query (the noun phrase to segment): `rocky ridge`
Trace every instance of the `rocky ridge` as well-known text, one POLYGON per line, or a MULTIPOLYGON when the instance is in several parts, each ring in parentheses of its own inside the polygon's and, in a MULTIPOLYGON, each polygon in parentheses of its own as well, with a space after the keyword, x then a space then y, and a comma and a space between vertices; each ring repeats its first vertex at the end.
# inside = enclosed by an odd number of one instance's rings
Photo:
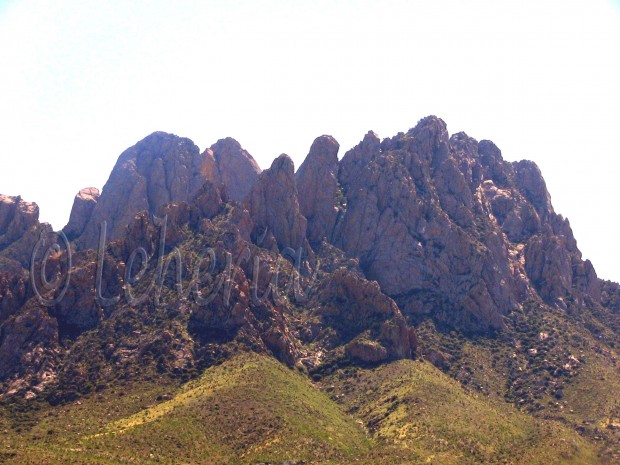
POLYGON ((97 248, 101 222, 107 222, 107 239, 112 240, 119 238, 136 213, 144 210, 153 215, 164 205, 171 202, 190 201, 207 180, 219 185, 225 186, 227 194, 233 200, 241 201, 257 178, 260 170, 253 158, 232 138, 221 140, 202 153, 191 140, 162 132, 155 132, 121 154, 100 196, 91 188, 83 189, 77 195, 66 232, 75 240, 80 249, 97 248))
MULTIPOLYGON (((55 392, 74 392, 148 355, 161 371, 175 373, 207 364, 236 347, 270 353, 285 363, 317 371, 332 363, 376 363, 415 356, 419 342, 414 328, 426 320, 469 334, 492 334, 504 331, 511 315, 533 301, 541 306, 574 313, 612 301, 589 261, 583 261, 567 220, 554 212, 541 172, 533 162, 506 162, 492 141, 477 141, 461 132, 450 136, 443 120, 433 116, 422 119, 413 129, 382 141, 371 131, 338 161, 339 144, 330 136, 317 137, 298 173, 287 154, 277 158, 263 173, 250 155, 234 139, 222 139, 202 153, 191 140, 158 131, 122 153, 101 193, 90 187, 77 194, 69 223, 63 230, 72 244, 72 276, 62 299, 55 300, 62 288, 47 289, 43 300, 27 277, 30 257, 42 230, 50 236, 49 226, 39 224, 37 205, 4 195, 0 199, 0 358, 1 392, 36 396, 54 386, 55 392), (95 347, 106 347, 94 373, 83 360, 95 347), (107 223, 104 257, 96 256, 101 222, 107 223)), ((45 266, 50 282, 66 275, 69 251, 60 245, 45 266)))

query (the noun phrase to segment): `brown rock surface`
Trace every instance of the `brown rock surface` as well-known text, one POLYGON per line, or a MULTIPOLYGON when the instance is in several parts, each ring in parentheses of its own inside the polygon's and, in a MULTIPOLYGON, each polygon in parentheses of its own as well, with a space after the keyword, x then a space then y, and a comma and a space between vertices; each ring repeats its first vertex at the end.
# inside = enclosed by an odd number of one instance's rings
MULTIPOLYGON (((583 260, 568 221, 554 212, 541 172, 532 162, 507 163, 492 141, 477 141, 461 132, 450 137, 442 119, 428 116, 410 131, 382 141, 372 131, 338 163, 338 143, 328 135, 317 138, 296 175, 291 158, 281 154, 264 173, 234 139, 222 139, 201 154, 190 140, 156 132, 122 154, 99 198, 94 188, 79 192, 65 233, 78 241, 70 284, 64 299, 44 309, 33 296, 28 270, 32 250, 41 232, 48 234, 48 243, 59 242, 48 226, 38 223, 38 207, 17 197, 0 196, 0 391, 5 392, 32 392, 59 376, 77 392, 85 380, 124 369, 129 377, 141 360, 152 360, 163 373, 217 361, 231 346, 269 353, 289 365, 302 363, 312 370, 347 357, 367 364, 413 356, 418 343, 412 326, 430 318, 467 333, 500 330, 534 301, 570 311, 601 311, 600 302, 617 312, 620 291, 613 284, 600 282, 590 261, 583 260), (123 299, 125 263, 133 252, 143 247, 149 266, 142 279, 156 279, 161 228, 152 216, 167 216, 165 252, 173 265, 162 278, 163 292, 155 292, 147 280, 129 286, 146 297, 137 304, 123 299), (104 296, 121 296, 117 303, 102 308, 95 298, 96 248, 99 222, 108 221, 108 244, 103 267, 104 296), (311 256, 295 279, 291 257, 280 252, 289 247, 311 256), (194 291, 194 261, 209 256, 214 249, 212 270, 206 262, 194 291), (104 348, 92 371, 88 371, 94 347, 104 348), (192 295, 206 295, 218 291, 209 302, 192 302, 192 295), (297 278, 305 289, 301 299, 291 287, 297 278), (310 277, 319 259, 323 264, 312 286, 310 277), (180 287, 175 284, 176 265, 183 274, 180 287), (60 353, 59 342, 70 350, 60 353)), ((67 254, 63 249, 50 255, 47 271, 51 278, 63 275, 67 254)), ((440 357, 433 362, 445 368, 452 361, 440 357)))
POLYGON ((29 266, 33 250, 40 237, 41 232, 51 233, 51 227, 47 224, 40 224, 38 220, 39 214, 39 208, 36 203, 23 201, 20 196, 14 197, 6 196, 0 194, 0 257, 4 257, 8 259, 18 261, 24 268, 29 266))
POLYGON ((80 248, 97 248, 100 222, 107 221, 107 239, 111 240, 119 238, 137 213, 144 210, 152 214, 166 203, 191 200, 203 185, 209 173, 209 164, 208 155, 200 153, 198 148, 191 140, 162 132, 155 132, 121 154, 102 192, 82 235, 77 240, 80 248))
POLYGON ((261 170, 252 156, 245 150, 241 146, 235 139, 230 138, 226 138, 218 141, 210 147, 214 162, 213 177, 208 177, 213 181, 226 187, 226 193, 230 199, 240 202, 244 200, 257 180, 261 170))
POLYGON ((312 245, 318 244, 325 238, 331 241, 338 216, 342 209, 337 197, 340 191, 337 178, 338 172, 338 155, 339 145, 332 136, 321 136, 314 140, 308 155, 298 170, 295 176, 301 213, 307 218, 308 224, 307 236, 312 245))
POLYGON ((213 183, 207 181, 199 190, 193 200, 193 204, 195 207, 195 213, 194 215, 196 223, 201 218, 212 218, 220 212, 223 206, 224 201, 220 192, 213 183))
POLYGON ((62 229, 70 241, 78 237, 82 234, 92 215, 100 195, 99 189, 92 187, 86 187, 88 188, 81 189, 75 197, 68 224, 62 229))
POLYGON ((537 165, 533 161, 524 160, 514 164, 515 172, 515 178, 516 184, 521 192, 530 203, 534 206, 541 217, 546 220, 548 216, 553 210, 551 203, 551 199, 541 172, 537 165))
POLYGON ((375 363, 387 360, 388 358, 388 352, 383 346, 373 341, 359 340, 355 340, 346 345, 345 352, 350 358, 366 363, 375 363))
MULTIPOLYGON (((363 333, 367 339, 373 340, 372 345, 382 347, 381 353, 385 352, 385 358, 408 358, 412 356, 416 347, 415 333, 409 328, 396 303, 382 292, 377 282, 367 280, 351 271, 341 268, 336 271, 324 282, 318 288, 318 293, 311 304, 314 308, 314 312, 321 317, 324 325, 334 329, 337 335, 337 341, 349 341, 363 333)), ((362 353, 364 348, 355 343, 354 357, 364 360, 362 353)), ((377 355, 378 351, 370 349, 371 353, 377 355)))
MULTIPOLYGON (((57 321, 59 337, 75 337, 86 331, 96 327, 111 309, 102 308, 97 302, 95 290, 97 263, 94 253, 75 256, 69 283, 64 297, 47 310, 57 321)), ((123 270, 119 269, 118 263, 106 254, 103 260, 101 287, 102 296, 107 297, 122 295, 122 280, 123 270)), ((58 261, 66 260, 66 257, 58 257, 58 261)), ((48 267, 53 267, 55 263, 51 263, 48 267)), ((56 290, 56 297, 60 290, 56 290)))
POLYGON ((429 117, 408 133, 382 143, 380 149, 374 144, 374 154, 368 149, 374 138, 368 134, 360 145, 346 154, 341 162, 340 178, 347 200, 347 209, 338 243, 348 252, 359 257, 362 267, 370 278, 378 280, 383 291, 395 298, 408 314, 430 313, 441 319, 452 320, 471 329, 499 328, 502 324, 501 313, 517 305, 521 286, 514 283, 513 270, 508 260, 508 248, 480 213, 482 205, 475 207, 476 199, 459 167, 458 160, 450 153, 447 130, 442 120, 429 117), (481 233, 472 225, 477 212, 488 232, 481 233))
POLYGON ((13 314, 18 311, 25 302, 29 293, 29 279, 28 272, 17 262, 5 261, 0 268, 0 324, 13 314))
POLYGON ((20 376, 12 388, 34 388, 47 378, 46 374, 51 368, 50 363, 58 349, 58 327, 55 319, 50 316, 45 309, 38 306, 34 301, 31 301, 18 312, 0 325, 0 381, 16 375, 20 376))
POLYGON ((21 238, 30 230, 38 226, 39 209, 36 203, 23 201, 20 196, 14 197, 0 195, 0 251, 21 238))
POLYGON ((340 163, 339 178, 346 200, 346 212, 334 243, 353 256, 359 257, 362 268, 369 278, 378 280, 384 292, 393 297, 407 314, 415 319, 427 315, 475 331, 502 327, 504 315, 538 291, 544 300, 563 306, 558 300, 571 296, 578 302, 600 300, 594 270, 583 262, 567 222, 554 213, 540 170, 531 162, 508 163, 503 160, 500 150, 490 141, 478 142, 461 132, 449 138, 445 123, 436 117, 426 117, 412 130, 380 143, 374 133, 369 133, 359 145, 345 154, 340 163), (579 270, 580 278, 573 277, 573 270, 579 270))
POLYGON ((297 189, 295 183, 293 162, 288 155, 283 154, 276 158, 269 169, 263 171, 244 203, 254 223, 255 231, 258 235, 262 234, 266 228, 272 233, 280 249, 287 247, 297 250, 300 246, 306 251, 310 249, 307 245, 306 234, 307 223, 306 219, 300 212, 297 189))

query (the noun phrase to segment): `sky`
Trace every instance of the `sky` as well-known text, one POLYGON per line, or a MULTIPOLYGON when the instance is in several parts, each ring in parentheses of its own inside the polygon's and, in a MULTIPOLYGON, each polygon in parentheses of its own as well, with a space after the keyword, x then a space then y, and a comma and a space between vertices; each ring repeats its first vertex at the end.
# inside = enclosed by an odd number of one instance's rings
POLYGON ((330 133, 341 143, 340 157, 371 129, 386 138, 413 127, 423 116, 434 114, 446 121, 450 133, 464 131, 474 138, 494 140, 507 160, 531 159, 541 167, 556 210, 569 218, 583 256, 592 260, 600 277, 620 281, 619 214, 620 178, 620 0, 432 1, 274 1, 68 1, 0 0, 0 192, 39 203, 41 219, 60 229, 66 224, 75 193, 84 186, 102 187, 121 152, 154 131, 160 130, 191 138, 202 150, 227 135, 236 138, 255 158, 264 170, 279 153, 288 153, 299 167, 315 137, 330 133))

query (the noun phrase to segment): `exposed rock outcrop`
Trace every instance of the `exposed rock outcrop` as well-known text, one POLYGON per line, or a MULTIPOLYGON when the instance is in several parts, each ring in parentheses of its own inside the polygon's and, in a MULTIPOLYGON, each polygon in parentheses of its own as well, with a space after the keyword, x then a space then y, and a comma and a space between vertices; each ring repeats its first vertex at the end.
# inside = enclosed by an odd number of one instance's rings
POLYGON ((0 257, 4 257, 18 262, 25 267, 29 266, 32 253, 35 245, 38 241, 42 232, 51 233, 51 228, 47 223, 39 224, 39 208, 37 204, 32 202, 27 202, 18 197, 12 197, 0 194, 0 257))
POLYGON ((276 158, 269 169, 263 171, 245 201, 246 206, 254 223, 255 233, 257 237, 266 231, 273 235, 280 249, 287 247, 297 250, 301 247, 305 250, 309 250, 306 237, 307 220, 300 212, 297 189, 295 183, 293 162, 288 155, 283 154, 276 158))
POLYGON ((107 239, 112 240, 119 238, 136 213, 144 210, 152 214, 166 203, 191 200, 209 177, 209 162, 208 155, 200 153, 198 148, 191 140, 162 132, 155 132, 121 154, 102 192, 82 235, 76 240, 81 249, 97 247, 99 235, 99 226, 103 221, 107 222, 107 239))
POLYGON ((503 312, 517 305, 522 287, 516 284, 506 245, 488 224, 489 220, 481 219, 482 233, 473 227, 475 197, 449 149, 448 136, 445 124, 437 118, 426 118, 415 128, 407 133, 379 144, 375 134, 368 134, 359 146, 348 152, 342 160, 339 175, 347 201, 347 209, 338 243, 348 252, 360 257, 362 267, 370 278, 378 280, 383 291, 394 297, 409 315, 431 314, 442 320, 450 320, 471 329, 501 328, 503 312))
POLYGON ((210 182, 206 182, 198 192, 192 202, 194 207, 193 216, 193 220, 196 224, 201 218, 212 218, 220 212, 224 204, 224 200, 219 190, 210 182))
POLYGON ((28 273, 18 262, 8 261, 3 262, 0 268, 0 325, 9 317, 20 309, 26 301, 29 294, 29 278, 28 273))
POLYGON ((34 301, 30 302, 0 326, 0 380, 6 383, 6 390, 8 394, 20 393, 29 397, 34 397, 53 381, 56 358, 59 352, 58 339, 58 329, 56 320, 48 314, 46 310, 37 305, 34 301))
POLYGON ((4 195, 0 195, 0 250, 5 248, 21 238, 31 230, 38 226, 39 209, 36 203, 23 201, 20 197, 12 197, 4 195))
POLYGON ((353 341, 346 345, 345 350, 348 357, 366 363, 375 363, 384 361, 388 359, 388 351, 381 345, 373 341, 368 341, 362 339, 353 341))
POLYGON ((89 222, 100 195, 99 189, 92 187, 86 187, 88 188, 81 189, 75 197, 68 224, 62 229, 70 241, 80 236, 89 222))
POLYGON ((207 180, 218 186, 225 186, 227 198, 238 201, 244 199, 257 179, 260 169, 249 153, 242 148, 238 142, 231 138, 222 139, 201 154, 198 148, 191 140, 162 132, 155 132, 121 154, 100 196, 93 188, 81 190, 75 200, 70 220, 64 231, 71 240, 76 239, 80 249, 97 248, 100 225, 104 220, 107 224, 107 240, 118 239, 137 212, 144 211, 154 215, 165 203, 191 201, 207 180))
MULTIPOLYGON (((338 162, 338 144, 330 135, 317 138, 296 175, 291 158, 282 154, 264 172, 234 138, 222 139, 201 154, 191 140, 156 132, 122 153, 101 194, 91 187, 78 192, 65 233, 77 245, 65 297, 51 303, 38 299, 34 288, 42 282, 36 262, 34 286, 28 271, 35 244, 43 236, 46 246, 58 244, 47 256, 46 277, 50 282, 67 275, 68 254, 49 226, 38 222, 38 207, 17 197, 0 196, 0 393, 29 393, 30 398, 50 383, 68 383, 76 393, 84 381, 124 369, 129 377, 140 359, 154 362, 160 372, 176 372, 214 362, 228 350, 239 347, 271 354, 290 366, 302 364, 318 373, 329 364, 349 360, 368 364, 415 356, 418 344, 414 325, 429 319, 467 333, 500 331, 533 302, 545 310, 551 306, 570 312, 601 311, 601 302, 613 312, 618 312, 619 286, 600 282, 590 261, 583 260, 568 221, 554 211, 542 174, 533 162, 506 163, 497 145, 458 133, 450 137, 443 120, 427 116, 410 131, 382 141, 371 131, 338 162), (107 221, 107 247, 103 257, 98 257, 99 225, 107 221), (119 297, 104 306, 95 294, 101 262, 101 293, 119 297), (104 351, 91 373, 83 370, 95 347, 104 351), (165 244, 161 244, 163 226, 154 216, 167 217, 165 244), (287 249, 302 250, 302 266, 287 249), (144 298, 135 299, 129 294, 135 291, 144 298)), ((430 345, 426 354, 444 369, 451 363, 430 345)), ((59 289, 45 290, 48 300, 58 295, 59 289)))
MULTIPOLYGON (((417 343, 414 330, 409 327, 395 302, 383 293, 376 282, 369 281, 351 271, 341 268, 336 271, 318 288, 318 292, 312 303, 313 312, 320 317, 324 325, 335 330, 337 337, 331 342, 336 344, 347 343, 347 350, 352 357, 367 362, 374 362, 390 358, 409 358, 414 354, 417 343)), ((316 337, 320 337, 320 331, 316 337)))
POLYGON ((366 274, 380 283, 382 290, 394 298, 409 316, 416 318, 426 315, 474 331, 502 328, 504 315, 538 292, 545 301, 562 306, 561 301, 571 295, 573 302, 600 301, 594 270, 582 261, 568 223, 554 213, 540 170, 531 162, 508 163, 503 160, 500 150, 490 141, 478 142, 461 132, 449 138, 445 122, 435 117, 426 117, 412 130, 380 143, 375 134, 369 133, 359 145, 345 154, 340 164, 339 178, 346 200, 346 213, 334 243, 358 258, 366 274), (573 269, 580 270, 580 279, 573 276, 573 269), (548 251, 550 258, 541 258, 548 251))
POLYGON ((214 162, 213 175, 208 178, 217 184, 223 184, 226 188, 226 193, 230 199, 240 202, 244 200, 257 180, 261 170, 252 156, 245 150, 241 146, 236 140, 229 137, 218 141, 210 147, 214 162))
MULTIPOLYGON (((72 270, 68 286, 63 298, 59 299, 57 303, 48 309, 48 313, 57 320, 59 338, 75 338, 83 332, 97 327, 111 310, 111 308, 104 308, 98 303, 95 291, 97 272, 97 258, 93 252, 77 256, 72 265, 72 270)), ((107 254, 101 259, 102 265, 101 270, 100 293, 105 297, 122 295, 122 279, 124 269, 114 259, 107 254)), ((48 268, 60 267, 60 263, 54 263, 67 259, 63 256, 59 256, 53 262, 48 264, 48 268)), ((62 288, 56 291, 55 296, 62 291, 62 288)))
POLYGON ((314 141, 308 155, 296 173, 296 183, 299 196, 300 211, 306 218, 308 222, 307 238, 312 245, 319 244, 324 238, 328 240, 332 239, 337 219, 342 209, 339 199, 340 190, 337 177, 338 173, 338 155, 339 145, 332 136, 321 136, 314 141))

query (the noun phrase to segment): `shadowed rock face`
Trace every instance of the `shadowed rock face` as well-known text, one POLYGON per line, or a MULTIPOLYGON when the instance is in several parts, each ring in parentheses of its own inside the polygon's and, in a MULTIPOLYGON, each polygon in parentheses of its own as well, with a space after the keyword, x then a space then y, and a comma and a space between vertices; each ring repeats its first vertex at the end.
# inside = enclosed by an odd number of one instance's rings
POLYGON ((232 138, 222 139, 201 154, 198 148, 191 140, 162 132, 155 132, 121 154, 101 194, 94 188, 83 189, 76 195, 69 222, 63 230, 70 240, 75 239, 80 249, 97 248, 101 221, 107 221, 107 240, 118 239, 137 212, 144 211, 154 215, 165 203, 190 201, 206 181, 225 187, 226 195, 232 200, 240 201, 244 199, 257 179, 260 169, 249 153, 241 148, 240 144, 232 138))
POLYGON ((20 197, 13 197, 0 195, 0 250, 6 247, 22 237, 31 228, 38 225, 39 208, 35 203, 23 201, 20 197))
POLYGON ((316 314, 320 316, 324 325, 334 328, 338 336, 335 340, 347 342, 346 350, 352 358, 371 363, 389 359, 410 358, 415 351, 416 343, 415 334, 408 326, 396 303, 382 292, 376 282, 367 280, 355 273, 340 268, 322 285, 313 303, 316 314), (365 332, 368 328, 372 328, 370 332, 365 332))
POLYGON ((46 309, 37 305, 33 301, 29 301, 19 313, 11 317, 0 326, 0 380, 4 381, 9 378, 7 389, 10 394, 12 390, 19 391, 29 387, 39 391, 55 378, 53 370, 55 359, 58 353, 58 330, 57 321, 47 313, 46 309))
MULTIPOLYGON (((338 162, 339 145, 330 135, 317 138, 296 174, 292 159, 282 154, 264 172, 234 138, 222 139, 201 154, 191 140, 164 133, 152 134, 122 154, 100 196, 95 188, 82 189, 76 196, 69 223, 63 230, 76 246, 71 283, 62 301, 43 308, 35 298, 28 272, 32 251, 42 232, 54 243, 49 225, 38 223, 38 207, 17 197, 0 196, 0 392, 29 392, 54 380, 61 365, 74 378, 80 370, 78 361, 87 357, 88 349, 71 349, 64 356, 58 348, 79 340, 85 332, 110 352, 109 359, 138 357, 144 347, 158 343, 173 369, 199 363, 233 340, 254 350, 269 352, 291 366, 300 363, 314 369, 330 357, 370 363, 413 356, 417 343, 412 326, 428 317, 462 331, 483 333, 502 330, 507 315, 530 300, 570 311, 600 307, 601 302, 617 312, 619 286, 600 282, 590 261, 583 261, 568 221, 555 212, 540 169, 531 161, 506 162, 493 142, 476 140, 461 132, 450 136, 443 120, 433 116, 422 119, 415 128, 382 141, 371 131, 338 162), (152 215, 167 216, 166 251, 183 250, 184 257, 169 261, 190 274, 194 259, 213 246, 218 272, 223 272, 228 257, 235 257, 228 297, 219 296, 201 307, 181 298, 167 307, 174 329, 164 336, 150 326, 155 303, 149 301, 136 309, 122 300, 104 309, 94 297, 99 223, 107 221, 108 247, 103 264, 103 295, 122 296, 127 257, 142 247, 154 274, 161 232, 152 215), (296 306, 286 299, 255 301, 253 294, 269 294, 270 285, 284 287, 294 282, 291 260, 282 250, 302 248, 307 259, 298 278, 307 285, 316 263, 323 261, 317 284, 296 306), (282 266, 289 274, 277 284, 270 283, 270 273, 282 266), (139 320, 145 332, 130 327, 139 320), (252 258, 239 259, 247 249, 252 258)), ((62 274, 67 252, 62 248, 51 256, 46 272, 53 278, 62 274)), ((220 281, 203 276, 205 292, 220 281)))
POLYGON ((111 240, 119 238, 136 213, 145 210, 152 214, 166 203, 177 201, 187 201, 193 198, 196 193, 208 178, 209 170, 208 156, 200 153, 198 148, 191 140, 162 132, 155 132, 121 154, 93 210, 90 218, 77 242, 81 249, 96 248, 99 234, 99 226, 102 221, 107 221, 107 238, 111 240))
POLYGON ((0 195, 0 381, 4 382, 5 391, 10 393, 33 387, 40 392, 54 378, 53 365, 58 347, 58 331, 56 319, 50 316, 46 309, 38 304, 33 297, 28 271, 35 246, 43 233, 48 245, 54 244, 55 237, 48 224, 40 224, 38 220, 39 208, 35 203, 23 201, 20 197, 11 197, 0 195))
POLYGON ((307 157, 298 170, 295 177, 299 198, 300 211, 306 218, 308 222, 308 229, 307 233, 308 239, 312 245, 320 244, 323 239, 332 240, 337 219, 341 210, 338 200, 339 188, 337 176, 338 172, 338 155, 339 145, 332 136, 321 136, 314 141, 307 157))
POLYGON ((47 223, 41 224, 38 219, 39 215, 39 208, 37 204, 33 202, 27 202, 23 200, 19 196, 15 197, 6 196, 0 194, 0 258, 4 258, 18 262, 25 268, 29 266, 32 253, 35 246, 39 239, 42 232, 51 233, 51 228, 47 223))
POLYGON ((246 199, 245 205, 253 221, 256 233, 261 234, 268 227, 268 233, 272 234, 276 241, 279 248, 289 247, 296 251, 300 246, 307 250, 306 230, 307 221, 300 211, 294 173, 294 164, 288 155, 283 154, 274 160, 270 168, 261 173, 259 178, 246 199))
POLYGON ((553 212, 548 192, 538 168, 531 162, 508 163, 504 161, 498 148, 490 141, 478 142, 462 133, 449 137, 445 123, 436 117, 427 117, 409 132, 381 142, 373 133, 368 133, 360 144, 345 155, 340 163, 339 178, 347 203, 346 213, 334 242, 350 254, 359 257, 366 275, 379 282, 384 292, 396 299, 404 312, 414 318, 427 314, 472 331, 502 328, 504 314, 518 307, 526 299, 538 293, 546 302, 559 305, 570 296, 577 302, 600 301, 597 278, 591 265, 582 261, 568 223, 553 212))
POLYGON ((258 165, 251 155, 245 150, 241 146, 235 139, 229 138, 225 138, 212 145, 210 149, 214 162, 214 167, 212 181, 225 186, 228 197, 232 200, 240 202, 244 200, 257 180, 261 171, 258 165))
POLYGON ((97 204, 100 194, 99 190, 93 187, 89 187, 80 190, 76 197, 75 197, 68 224, 63 229, 63 231, 69 240, 73 240, 81 235, 91 218, 93 212, 97 204))

